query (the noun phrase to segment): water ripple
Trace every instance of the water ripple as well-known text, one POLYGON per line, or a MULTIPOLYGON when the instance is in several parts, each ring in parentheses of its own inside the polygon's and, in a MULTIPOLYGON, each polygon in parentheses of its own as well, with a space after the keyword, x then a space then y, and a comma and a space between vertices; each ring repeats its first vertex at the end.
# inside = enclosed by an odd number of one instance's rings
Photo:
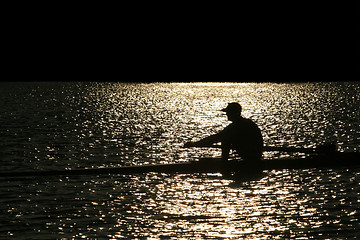
MULTIPOLYGON (((294 83, 290 84, 254 83, 163 83, 141 84, 119 83, 1 83, 0 96, 2 113, 0 120, 2 138, 0 140, 2 171, 15 171, 88 168, 151 163, 168 163, 188 161, 198 157, 219 156, 219 149, 182 149, 183 142, 204 137, 220 130, 228 124, 225 117, 219 110, 229 102, 238 101, 243 105, 244 116, 253 119, 262 129, 266 145, 312 147, 335 141, 339 151, 358 151, 360 147, 359 108, 360 85, 356 83, 294 83)), ((260 239, 317 238, 355 238, 359 232, 360 204, 360 174, 358 169, 320 169, 266 171, 259 177, 243 182, 226 179, 219 174, 148 174, 128 176, 124 175, 24 178, 15 181, 5 180, 0 184, 1 206, 0 238, 5 238, 26 236, 30 238, 108 238, 223 239, 253 238, 260 239)), ((286 156, 275 152, 264 155, 268 158, 286 156)))

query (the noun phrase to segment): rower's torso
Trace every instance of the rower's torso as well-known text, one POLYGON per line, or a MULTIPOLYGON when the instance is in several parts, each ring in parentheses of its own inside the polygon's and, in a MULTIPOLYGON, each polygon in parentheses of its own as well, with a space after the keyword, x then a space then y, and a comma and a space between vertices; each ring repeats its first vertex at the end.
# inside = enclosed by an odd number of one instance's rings
POLYGON ((235 149, 240 156, 257 156, 262 153, 263 144, 263 140, 261 132, 257 125, 253 121, 249 119, 242 118, 238 121, 233 122, 223 130, 223 137, 222 144, 223 144, 232 149, 235 149))

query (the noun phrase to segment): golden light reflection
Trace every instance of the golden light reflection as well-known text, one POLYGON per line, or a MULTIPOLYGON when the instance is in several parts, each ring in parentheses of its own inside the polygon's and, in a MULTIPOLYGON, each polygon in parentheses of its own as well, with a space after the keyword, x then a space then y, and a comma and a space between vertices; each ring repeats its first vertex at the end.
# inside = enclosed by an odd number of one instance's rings
MULTIPOLYGON (((238 101, 243 105, 244 116, 252 119, 261 127, 266 145, 308 147, 335 140, 339 143, 339 150, 350 150, 359 149, 359 109, 358 98, 360 89, 358 83, 301 84, 239 83, 207 83, 203 84, 171 83, 136 84, 110 83, 70 88, 58 95, 61 106, 42 104, 45 95, 38 99, 27 99, 29 103, 35 103, 31 111, 36 110, 33 121, 15 108, 4 106, 7 113, 15 113, 21 121, 14 119, 7 127, 10 144, 5 149, 9 165, 4 168, 22 170, 48 168, 93 168, 101 166, 118 166, 151 163, 170 163, 193 160, 202 157, 219 155, 219 150, 183 149, 183 143, 192 139, 199 139, 216 132, 228 124, 225 115, 218 111, 229 102, 238 101), (23 131, 18 131, 14 124, 19 124, 23 131), (19 142, 12 142, 16 133, 19 142), (49 110, 44 114, 39 107, 49 110), (25 156, 31 159, 28 163, 25 156)), ((353 169, 306 169, 297 170, 265 171, 262 178, 243 182, 227 179, 219 174, 142 174, 130 176, 109 175, 92 178, 88 176, 32 179, 3 183, 2 191, 4 208, 2 232, 10 236, 36 238, 40 232, 43 238, 52 238, 55 232, 68 239, 77 238, 180 239, 222 239, 279 239, 312 238, 335 239, 341 236, 350 238, 358 235, 359 225, 360 193, 359 189, 360 173, 353 169)), ((288 156, 278 153, 266 153, 265 158, 288 156)))
POLYGON ((273 186, 251 189, 236 189, 229 188, 230 181, 219 178, 216 182, 217 187, 213 185, 214 179, 206 185, 206 179, 201 185, 186 179, 176 179, 172 186, 166 185, 159 187, 159 195, 170 193, 166 189, 172 188, 176 192, 169 195, 173 197, 168 198, 163 204, 165 207, 162 212, 165 216, 163 218, 165 226, 173 226, 173 223, 168 220, 176 218, 177 227, 187 227, 186 231, 202 232, 206 231, 213 234, 212 236, 223 238, 228 238, 237 237, 256 232, 280 231, 284 230, 280 221, 272 218, 279 207, 274 202, 286 198, 288 191, 275 190, 273 186), (275 195, 276 199, 272 199, 272 203, 262 202, 267 195, 275 195), (196 223, 190 225, 185 223, 196 223), (262 219, 260 224, 259 219, 262 219))
MULTIPOLYGON (((324 194, 311 197, 312 191, 308 191, 306 186, 297 181, 292 172, 286 171, 270 171, 263 179, 235 184, 231 181, 227 180, 216 174, 198 175, 190 177, 186 175, 173 175, 162 183, 156 184, 156 199, 151 203, 159 206, 154 208, 160 210, 154 219, 156 228, 161 232, 169 232, 169 238, 172 231, 183 232, 187 236, 196 236, 200 238, 205 235, 217 238, 232 238, 255 237, 276 239, 278 235, 289 238, 302 235, 296 230, 311 227, 314 229, 323 228, 328 224, 337 224, 336 216, 326 215, 319 216, 319 211, 322 212, 321 206, 314 205, 314 200, 323 202, 324 194)), ((355 211, 349 211, 349 216, 356 220, 355 211)), ((340 177, 335 174, 331 179, 340 177)), ((325 194, 325 198, 332 197, 325 194)), ((317 183, 312 180, 311 184, 317 183)))

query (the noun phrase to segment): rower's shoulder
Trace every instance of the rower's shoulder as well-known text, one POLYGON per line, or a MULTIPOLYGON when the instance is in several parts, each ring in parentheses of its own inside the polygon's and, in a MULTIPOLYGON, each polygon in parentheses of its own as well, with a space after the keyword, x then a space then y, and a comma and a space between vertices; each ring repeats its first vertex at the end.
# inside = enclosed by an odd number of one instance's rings
POLYGON ((242 119, 235 123, 234 128, 246 128, 250 130, 251 129, 258 130, 259 128, 259 127, 252 119, 246 118, 242 118, 242 119))
POLYGON ((239 119, 240 120, 234 123, 238 124, 246 124, 257 125, 252 119, 241 117, 243 118, 239 119))

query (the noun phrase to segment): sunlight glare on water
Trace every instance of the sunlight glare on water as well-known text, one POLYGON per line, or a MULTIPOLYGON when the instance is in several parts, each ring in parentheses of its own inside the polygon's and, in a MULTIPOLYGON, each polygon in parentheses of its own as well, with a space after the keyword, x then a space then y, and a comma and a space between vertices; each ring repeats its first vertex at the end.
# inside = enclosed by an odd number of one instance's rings
MULTIPOLYGON (((224 128, 228 122, 223 112, 219 111, 230 102, 239 102, 243 108, 243 115, 257 123, 262 131, 265 145, 280 146, 315 147, 325 143, 336 142, 338 151, 359 151, 360 145, 359 110, 360 83, 289 83, 285 84, 265 83, 60 83, 1 83, 0 93, 0 103, 3 113, 0 118, 3 172, 12 171, 75 169, 147 164, 186 162, 202 157, 220 156, 219 149, 183 148, 184 142, 201 139, 224 128)), ((244 182, 227 179, 220 174, 169 174, 107 175, 91 176, 24 178, 16 180, 4 179, 0 186, 1 201, 0 226, 0 239, 24 237, 40 239, 58 238, 197 239, 224 239, 355 238, 360 230, 359 169, 345 169, 317 169, 264 171, 262 175, 244 182)), ((265 153, 265 158, 273 158, 291 154, 265 153)))

